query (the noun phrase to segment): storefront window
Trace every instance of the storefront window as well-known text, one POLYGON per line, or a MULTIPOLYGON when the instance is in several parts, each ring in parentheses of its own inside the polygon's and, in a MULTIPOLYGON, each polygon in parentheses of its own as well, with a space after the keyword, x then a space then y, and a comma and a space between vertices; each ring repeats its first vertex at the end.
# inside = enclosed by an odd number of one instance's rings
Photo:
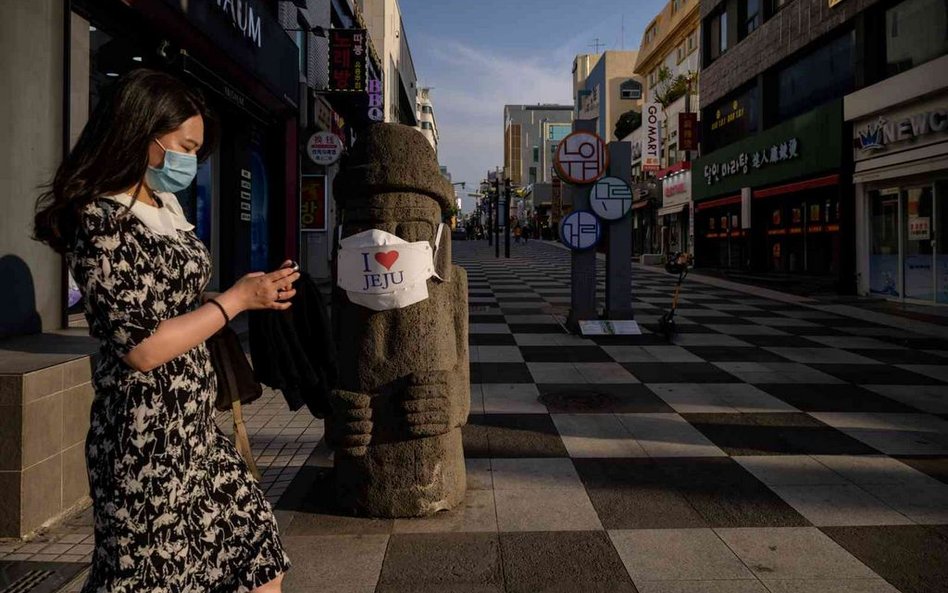
POLYGON ((853 89, 853 62, 854 32, 848 32, 828 44, 777 72, 777 121, 783 121, 808 111, 831 100, 844 96, 853 89))
POLYGON ((741 24, 741 38, 745 37, 750 33, 757 29, 762 24, 761 0, 744 0, 742 7, 743 11, 743 20, 741 24))
POLYGON ((906 0, 886 12, 886 69, 889 76, 903 72, 944 54, 948 53, 948 7, 944 0, 906 0))
POLYGON ((934 207, 934 226, 933 230, 935 267, 936 299, 937 303, 948 303, 948 181, 942 181, 935 184, 934 207))
POLYGON ((885 189, 869 193, 872 222, 869 264, 869 293, 929 302, 948 303, 948 196, 948 182, 940 181, 933 184, 885 189))
POLYGON ((703 136, 702 145, 703 150, 710 152, 754 134, 758 131, 759 88, 755 82, 739 91, 703 110, 702 123, 705 132, 703 136))
POLYGON ((727 21, 727 12, 724 10, 706 20, 708 33, 707 38, 709 62, 715 60, 728 50, 728 39, 727 32, 728 28, 727 21))
POLYGON ((934 257, 932 236, 933 208, 933 194, 931 186, 909 188, 903 192, 905 231, 903 269, 905 298, 930 301, 934 299, 934 257))

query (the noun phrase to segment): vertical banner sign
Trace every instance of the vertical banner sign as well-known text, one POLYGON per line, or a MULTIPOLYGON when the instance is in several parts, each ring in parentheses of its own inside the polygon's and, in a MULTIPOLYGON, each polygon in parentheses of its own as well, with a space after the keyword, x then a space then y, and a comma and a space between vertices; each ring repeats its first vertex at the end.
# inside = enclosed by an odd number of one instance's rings
POLYGON ((384 98, 382 81, 377 79, 368 79, 368 99, 369 103, 368 110, 368 118, 373 121, 380 122, 384 121, 384 98))
POLYGON ((698 150, 698 140, 697 113, 679 113, 678 130, 679 130, 678 149, 681 150, 694 151, 698 150))
POLYGON ((322 175, 303 175, 301 180, 300 217, 300 225, 301 231, 326 231, 326 217, 327 195, 326 177, 322 175))
POLYGON ((645 104, 643 115, 643 122, 645 137, 642 164, 642 171, 658 171, 661 167, 660 161, 661 153, 661 105, 656 102, 650 102, 645 104))
POLYGON ((330 67, 329 90, 339 92, 364 92, 367 88, 367 50, 366 43, 367 35, 365 29, 330 29, 330 67))
POLYGON ((558 176, 555 176, 552 181, 551 200, 551 216, 552 222, 557 223, 560 219, 562 215, 562 208, 563 204, 562 195, 562 183, 558 176))

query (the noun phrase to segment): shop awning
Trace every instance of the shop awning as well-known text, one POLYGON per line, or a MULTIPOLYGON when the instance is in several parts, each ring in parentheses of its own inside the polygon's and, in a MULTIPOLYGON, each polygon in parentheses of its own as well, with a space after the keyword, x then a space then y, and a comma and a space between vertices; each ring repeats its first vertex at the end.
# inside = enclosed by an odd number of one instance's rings
POLYGON ((682 203, 668 206, 660 208, 657 212, 658 216, 665 216, 674 214, 678 214, 684 211, 688 205, 687 201, 682 203))

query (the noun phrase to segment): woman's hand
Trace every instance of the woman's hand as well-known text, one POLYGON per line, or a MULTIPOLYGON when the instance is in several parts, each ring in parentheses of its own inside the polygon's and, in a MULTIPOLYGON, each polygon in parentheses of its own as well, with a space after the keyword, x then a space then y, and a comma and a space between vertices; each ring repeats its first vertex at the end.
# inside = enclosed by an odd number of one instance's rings
POLYGON ((222 294, 217 299, 227 311, 231 318, 246 310, 272 309, 279 310, 286 310, 292 305, 288 301, 297 293, 292 284, 299 279, 300 275, 299 271, 287 266, 293 262, 286 261, 280 269, 269 273, 257 272, 247 274, 235 283, 233 287, 222 294))

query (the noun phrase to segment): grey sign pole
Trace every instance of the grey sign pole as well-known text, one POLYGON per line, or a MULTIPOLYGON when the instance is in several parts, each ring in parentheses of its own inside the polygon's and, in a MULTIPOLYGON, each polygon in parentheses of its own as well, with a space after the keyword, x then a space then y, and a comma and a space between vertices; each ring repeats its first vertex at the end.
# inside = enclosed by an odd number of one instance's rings
MULTIPOLYGON (((612 320, 630 320, 634 318, 632 306, 631 275, 632 240, 632 215, 630 213, 619 220, 609 223, 606 280, 606 318, 612 320)), ((610 160, 608 175, 627 181, 631 180, 631 143, 617 141, 608 144, 610 160)))
MULTIPOLYGON (((579 332, 579 321, 598 319, 598 314, 596 306, 596 248, 583 251, 571 251, 571 307, 567 321, 568 327, 575 332, 579 332)), ((572 211, 589 210, 589 200, 588 196, 590 185, 579 186, 563 183, 564 202, 568 198, 572 204, 572 211)), ((573 131, 597 132, 594 120, 575 120, 573 127, 573 131)))

